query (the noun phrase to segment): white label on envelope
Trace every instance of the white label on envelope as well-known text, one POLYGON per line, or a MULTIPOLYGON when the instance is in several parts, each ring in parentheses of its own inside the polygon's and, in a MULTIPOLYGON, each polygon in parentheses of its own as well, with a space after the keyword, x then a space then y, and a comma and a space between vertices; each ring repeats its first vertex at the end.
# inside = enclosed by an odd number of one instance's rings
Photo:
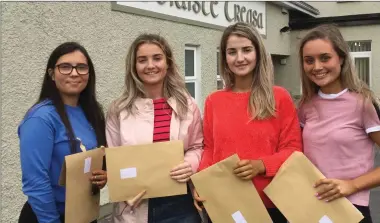
POLYGON ((247 223, 247 222, 240 211, 235 212, 233 215, 232 213, 232 218, 234 219, 235 223, 247 223))
POLYGON ((333 222, 328 216, 324 215, 319 221, 319 223, 333 223, 333 222))
POLYGON ((91 166, 91 157, 89 157, 85 159, 84 169, 84 173, 86 173, 90 172, 91 166))
POLYGON ((121 179, 133 178, 137 176, 137 169, 135 168, 127 168, 123 169, 120 169, 120 175, 121 179))

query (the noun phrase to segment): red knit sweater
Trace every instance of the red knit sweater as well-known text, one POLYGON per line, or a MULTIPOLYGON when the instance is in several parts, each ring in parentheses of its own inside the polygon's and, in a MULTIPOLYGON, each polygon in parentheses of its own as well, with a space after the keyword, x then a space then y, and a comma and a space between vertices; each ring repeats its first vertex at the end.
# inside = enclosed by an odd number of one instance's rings
POLYGON ((236 153, 242 159, 259 159, 263 161, 266 169, 266 174, 254 177, 253 182, 266 207, 275 207, 262 190, 267 186, 282 164, 294 151, 302 151, 301 131, 295 107, 289 93, 283 88, 275 86, 273 89, 275 97, 276 111, 276 116, 265 120, 258 120, 250 121, 250 115, 248 111, 248 101, 250 92, 242 93, 236 93, 229 90, 224 90, 218 91, 208 96, 205 103, 204 122, 204 151, 198 172, 236 153))

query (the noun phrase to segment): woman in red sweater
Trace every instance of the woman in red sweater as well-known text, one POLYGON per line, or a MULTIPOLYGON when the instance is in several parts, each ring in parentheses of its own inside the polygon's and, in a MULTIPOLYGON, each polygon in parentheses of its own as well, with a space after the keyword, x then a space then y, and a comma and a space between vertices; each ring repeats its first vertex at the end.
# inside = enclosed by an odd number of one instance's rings
MULTIPOLYGON (((225 85, 225 89, 210 94, 205 101, 204 120, 204 151, 198 172, 232 155, 237 153, 241 160, 232 171, 243 180, 251 180, 254 184, 264 203, 274 223, 287 223, 286 219, 262 191, 268 185, 282 164, 293 152, 302 150, 301 133, 296 111, 291 96, 283 87, 273 86, 273 67, 270 55, 266 50, 259 32, 249 24, 239 22, 226 28, 223 34, 220 45, 221 58, 220 62, 221 74, 225 85)), ((200 198, 195 190, 194 197, 199 203, 208 198, 200 198)), ((199 206, 196 201, 195 206, 200 210, 199 206)))

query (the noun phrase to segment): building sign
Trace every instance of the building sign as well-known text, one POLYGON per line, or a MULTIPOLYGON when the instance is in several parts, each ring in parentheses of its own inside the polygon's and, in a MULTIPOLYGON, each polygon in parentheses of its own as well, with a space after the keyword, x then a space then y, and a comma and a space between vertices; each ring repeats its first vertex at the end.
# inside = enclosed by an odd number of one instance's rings
POLYGON ((222 29, 236 22, 240 21, 250 23, 259 30, 262 35, 266 35, 266 3, 264 2, 253 1, 249 2, 225 1, 163 1, 138 2, 126 2, 117 2, 113 9, 136 14, 186 23, 208 27, 222 29))

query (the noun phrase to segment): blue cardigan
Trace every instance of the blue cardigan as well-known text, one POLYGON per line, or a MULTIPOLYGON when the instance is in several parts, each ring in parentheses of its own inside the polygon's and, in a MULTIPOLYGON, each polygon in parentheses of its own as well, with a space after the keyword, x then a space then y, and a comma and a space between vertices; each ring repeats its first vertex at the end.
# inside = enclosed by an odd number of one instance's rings
MULTIPOLYGON (((59 186, 59 179, 64 157, 71 154, 69 143, 65 127, 51 101, 47 99, 31 108, 20 124, 18 130, 18 134, 20 142, 20 154, 22 174, 22 189, 24 193, 28 198, 28 202, 31 206, 38 219, 39 223, 60 223, 59 216, 64 215, 65 203, 65 187, 59 186)), ((80 106, 76 107, 65 105, 65 109, 74 132, 75 137, 80 139, 84 146, 89 150, 97 147, 96 133, 86 118, 82 109, 80 106)), ((77 152, 80 152, 79 143, 77 143, 77 152)))

